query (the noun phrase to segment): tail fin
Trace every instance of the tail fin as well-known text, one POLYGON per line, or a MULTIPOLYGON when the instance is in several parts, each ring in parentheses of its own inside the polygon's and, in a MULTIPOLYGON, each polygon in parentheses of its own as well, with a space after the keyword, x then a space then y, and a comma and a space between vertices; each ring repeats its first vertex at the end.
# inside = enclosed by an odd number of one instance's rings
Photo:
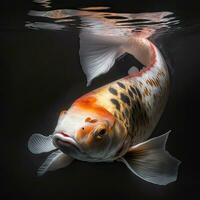
POLYGON ((114 64, 117 59, 127 52, 127 53, 131 54, 139 61, 144 65, 148 65, 150 61, 150 43, 147 38, 153 34, 153 31, 147 30, 141 31, 136 33, 132 33, 131 36, 121 35, 116 34, 116 35, 106 33, 104 34, 101 29, 100 34, 98 33, 98 29, 96 30, 91 29, 87 28, 88 29, 82 29, 80 33, 80 48, 79 52, 80 56, 80 61, 83 70, 86 75, 87 79, 87 86, 90 85, 91 81, 96 77, 100 75, 108 72, 114 64))
POLYGON ((105 36, 99 37, 99 35, 93 34, 88 30, 82 30, 80 34, 80 48, 79 52, 80 56, 80 60, 82 67, 83 70, 86 75, 87 79, 87 86, 90 85, 91 81, 96 77, 102 74, 104 74, 108 72, 114 64, 116 59, 125 53, 121 47, 122 46, 122 42, 116 38, 110 37, 105 36))

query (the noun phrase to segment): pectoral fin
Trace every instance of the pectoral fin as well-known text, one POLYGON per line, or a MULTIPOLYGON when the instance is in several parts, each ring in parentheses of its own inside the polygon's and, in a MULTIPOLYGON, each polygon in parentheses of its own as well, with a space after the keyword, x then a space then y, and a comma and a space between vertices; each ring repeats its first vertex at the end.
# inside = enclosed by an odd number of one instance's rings
POLYGON ((29 138, 28 145, 28 149, 34 154, 38 154, 51 151, 56 149, 56 148, 53 144, 52 140, 52 136, 51 135, 47 136, 46 136, 39 134, 34 134, 29 138))
POLYGON ((56 151, 49 155, 45 161, 38 170, 37 173, 38 176, 41 176, 48 171, 53 171, 58 169, 63 168, 69 165, 73 160, 73 158, 72 158, 67 155, 63 153, 59 150, 56 151))
POLYGON ((153 138, 147 141, 137 145, 130 148, 127 154, 123 157, 122 157, 120 161, 121 161, 135 174, 141 178, 149 182, 160 185, 165 185, 176 180, 177 179, 178 167, 180 163, 180 161, 173 157, 165 150, 165 146, 169 133, 169 132, 165 134, 158 137, 153 138))

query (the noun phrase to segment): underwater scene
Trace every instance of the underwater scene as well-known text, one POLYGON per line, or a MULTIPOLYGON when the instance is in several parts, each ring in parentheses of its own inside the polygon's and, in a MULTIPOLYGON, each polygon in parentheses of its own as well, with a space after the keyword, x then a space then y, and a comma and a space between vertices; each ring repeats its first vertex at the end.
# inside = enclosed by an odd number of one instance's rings
POLYGON ((198 104, 200 100, 199 82, 200 18, 198 3, 192 2, 153 0, 101 0, 90 1, 44 0, 38 0, 26 1, 22 0, 17 2, 6 1, 2 2, 1 35, 2 97, 1 102, 2 124, 1 129, 3 153, 2 168, 3 185, 2 189, 4 198, 9 199, 23 198, 34 199, 143 199, 154 199, 197 198, 200 177, 198 159, 199 155, 198 144, 198 104))

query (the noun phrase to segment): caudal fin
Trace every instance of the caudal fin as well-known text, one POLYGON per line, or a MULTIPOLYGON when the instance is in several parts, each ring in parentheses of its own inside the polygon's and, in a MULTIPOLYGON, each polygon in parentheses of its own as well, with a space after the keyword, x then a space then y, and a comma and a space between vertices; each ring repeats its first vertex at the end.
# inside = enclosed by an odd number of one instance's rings
POLYGON ((130 149, 126 155, 119 161, 121 161, 135 174, 141 178, 149 182, 160 185, 165 185, 176 180, 177 178, 178 169, 179 165, 181 162, 175 158, 170 155, 165 149, 165 145, 169 134, 169 132, 165 134, 155 138, 153 138, 147 141, 132 147, 130 149))
POLYGON ((116 27, 111 31, 112 27, 108 26, 97 20, 88 19, 87 17, 83 19, 88 22, 88 20, 92 23, 94 28, 83 28, 80 32, 80 48, 79 53, 80 57, 80 61, 83 70, 86 75, 87 79, 87 85, 89 85, 94 78, 99 76, 99 75, 107 73, 112 67, 117 59, 119 59, 123 54, 128 53, 132 55, 140 62, 145 65, 148 65, 150 62, 151 49, 147 38, 155 32, 148 29, 147 28, 136 33, 130 33, 127 36, 126 33, 118 34, 121 30, 116 27))
POLYGON ((108 72, 114 64, 116 59, 125 53, 121 48, 122 42, 116 38, 105 36, 101 36, 94 34, 90 33, 92 32, 88 30, 82 30, 80 34, 80 48, 79 52, 80 56, 80 60, 82 67, 83 70, 86 75, 87 79, 87 85, 90 85, 91 81, 96 77, 102 74, 104 74, 108 72))

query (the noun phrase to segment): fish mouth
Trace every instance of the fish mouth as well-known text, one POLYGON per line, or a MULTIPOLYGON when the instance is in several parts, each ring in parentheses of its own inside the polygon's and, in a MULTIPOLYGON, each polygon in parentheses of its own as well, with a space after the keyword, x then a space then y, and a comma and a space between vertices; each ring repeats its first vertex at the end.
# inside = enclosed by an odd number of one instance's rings
POLYGON ((79 151, 82 151, 79 145, 75 140, 76 139, 74 139, 65 133, 61 132, 56 132, 53 137, 53 140, 56 146, 63 147, 71 148, 79 151))

